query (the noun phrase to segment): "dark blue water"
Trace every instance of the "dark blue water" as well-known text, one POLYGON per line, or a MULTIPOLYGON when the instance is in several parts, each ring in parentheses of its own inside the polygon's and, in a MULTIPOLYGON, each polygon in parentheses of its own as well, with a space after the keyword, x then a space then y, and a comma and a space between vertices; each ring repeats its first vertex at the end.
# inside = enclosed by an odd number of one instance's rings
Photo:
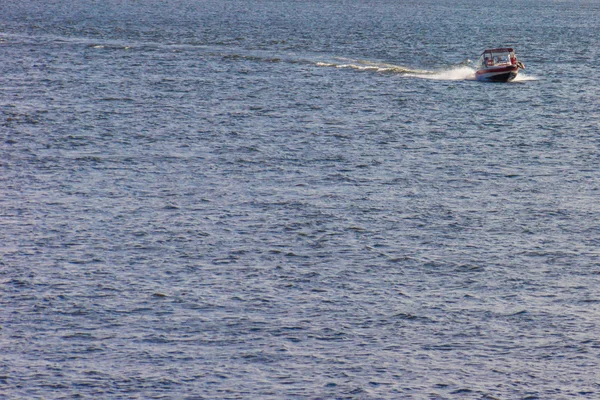
POLYGON ((541 399, 600 398, 600 76, 599 1, 477 1, 192 1, 25 1, 0 3, 0 398, 340 399, 541 399), (485 84, 473 80, 473 62, 484 48, 512 45, 527 68, 513 84, 485 84))

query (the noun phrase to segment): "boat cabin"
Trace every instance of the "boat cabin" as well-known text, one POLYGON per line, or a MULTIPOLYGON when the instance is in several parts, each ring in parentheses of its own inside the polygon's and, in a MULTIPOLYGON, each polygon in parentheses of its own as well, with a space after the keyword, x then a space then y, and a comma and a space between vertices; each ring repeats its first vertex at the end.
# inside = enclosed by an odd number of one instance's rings
POLYGON ((484 69, 492 67, 500 67, 513 65, 517 65, 517 61, 513 48, 497 48, 495 49, 490 49, 486 50, 482 53, 480 57, 477 65, 479 69, 484 69))

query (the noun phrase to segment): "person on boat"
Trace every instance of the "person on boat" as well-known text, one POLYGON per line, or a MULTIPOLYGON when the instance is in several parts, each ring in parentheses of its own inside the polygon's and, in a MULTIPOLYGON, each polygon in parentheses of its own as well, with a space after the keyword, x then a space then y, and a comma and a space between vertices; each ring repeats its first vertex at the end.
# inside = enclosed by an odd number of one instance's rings
POLYGON ((489 66, 493 66, 493 62, 494 63, 491 57, 491 56, 486 55, 485 58, 485 65, 489 66))

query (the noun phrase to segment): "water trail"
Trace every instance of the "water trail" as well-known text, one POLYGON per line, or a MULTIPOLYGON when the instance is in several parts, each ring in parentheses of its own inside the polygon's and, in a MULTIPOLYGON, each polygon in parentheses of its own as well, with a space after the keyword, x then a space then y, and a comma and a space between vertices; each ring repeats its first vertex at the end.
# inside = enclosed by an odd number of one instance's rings
POLYGON ((437 80, 452 81, 471 80, 475 80, 475 69, 467 66, 456 66, 458 67, 453 67, 426 74, 415 74, 414 76, 419 78, 426 79, 437 80))
POLYGON ((358 70, 371 71, 382 73, 389 73, 402 74, 408 76, 424 79, 457 81, 462 80, 475 80, 475 70, 472 68, 463 64, 435 71, 427 70, 414 69, 399 65, 361 60, 354 60, 341 58, 326 62, 321 61, 314 64, 317 66, 323 67, 346 68, 358 70))
POLYGON ((316 66, 327 67, 331 67, 343 69, 351 69, 367 71, 371 71, 385 73, 421 74, 427 74, 429 71, 412 69, 403 66, 385 63, 368 61, 369 60, 355 60, 338 57, 330 61, 320 61, 315 63, 316 66))

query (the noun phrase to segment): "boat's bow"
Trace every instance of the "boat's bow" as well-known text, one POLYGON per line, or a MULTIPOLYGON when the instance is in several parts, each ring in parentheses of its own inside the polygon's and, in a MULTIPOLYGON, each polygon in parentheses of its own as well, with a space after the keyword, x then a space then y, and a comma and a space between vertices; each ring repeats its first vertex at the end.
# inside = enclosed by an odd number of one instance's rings
POLYGON ((514 80, 517 77, 519 69, 524 69, 525 67, 523 63, 518 61, 512 48, 508 47, 504 48, 486 49, 481 55, 478 64, 478 68, 476 72, 476 80, 499 82, 506 82, 514 80))

